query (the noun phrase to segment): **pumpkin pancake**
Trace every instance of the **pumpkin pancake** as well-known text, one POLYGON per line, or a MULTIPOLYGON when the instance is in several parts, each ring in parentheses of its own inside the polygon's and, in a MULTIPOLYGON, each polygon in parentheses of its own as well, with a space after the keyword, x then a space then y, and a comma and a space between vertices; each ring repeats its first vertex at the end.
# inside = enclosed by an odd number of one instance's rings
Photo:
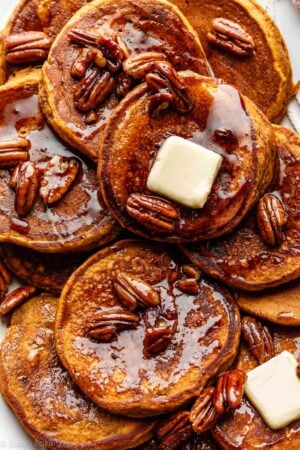
POLYGON ((221 235, 233 229, 242 220, 253 204, 267 188, 273 177, 273 168, 275 156, 273 130, 266 118, 249 99, 240 95, 235 88, 216 79, 202 77, 189 71, 179 73, 179 78, 186 88, 187 98, 193 99, 191 112, 182 115, 170 107, 155 115, 151 114, 152 95, 145 84, 141 84, 126 97, 115 110, 109 119, 100 149, 98 174, 106 204, 121 225, 139 235, 153 239, 175 243, 195 241, 221 235), (147 188, 147 178, 161 144, 172 135, 180 136, 205 147, 223 156, 223 161, 207 201, 203 208, 188 208, 154 195, 147 188), (167 208, 172 209, 173 217, 169 220, 168 227, 160 226, 160 215, 153 210, 149 212, 145 207, 137 206, 133 212, 132 202, 136 198, 138 203, 159 201, 167 208), (154 225, 152 217, 157 218, 154 225), (144 131, 141 139, 140 130, 144 131))
POLYGON ((58 353, 65 367, 84 392, 96 403, 108 411, 134 417, 144 417, 170 412, 177 409, 199 394, 209 379, 232 363, 238 345, 240 326, 238 308, 228 293, 216 285, 204 280, 197 281, 200 275, 192 266, 185 266, 163 246, 136 240, 126 240, 106 248, 94 255, 72 274, 62 293, 57 313, 56 328, 56 345, 58 353), (146 310, 131 312, 127 307, 131 307, 133 297, 138 304, 145 302, 146 310))
POLYGON ((257 291, 280 285, 287 282, 298 278, 300 274, 300 229, 299 212, 300 190, 300 136, 284 127, 275 127, 278 144, 279 166, 278 175, 270 191, 284 208, 287 221, 282 237, 282 242, 272 246, 265 243, 258 228, 256 207, 240 227, 231 234, 223 238, 206 242, 183 246, 184 253, 190 260, 208 274, 232 286, 249 291, 257 291))
POLYGON ((141 53, 145 53, 153 63, 158 59, 167 58, 179 70, 190 69, 208 76, 209 70, 199 38, 183 15, 176 7, 165 0, 135 0, 131 1, 95 0, 75 14, 56 39, 51 49, 47 63, 43 67, 43 82, 41 88, 41 103, 48 120, 60 136, 80 151, 96 161, 98 153, 98 142, 107 120, 120 98, 126 94, 142 75, 132 73, 127 66, 141 53))
POLYGON ((279 123, 286 113, 288 104, 294 92, 291 66, 287 49, 279 30, 268 14, 255 0, 171 0, 181 9, 197 32, 203 45, 204 50, 215 76, 235 85, 240 91, 251 99, 266 115, 270 121, 279 123), (219 37, 218 42, 211 43, 217 33, 219 37), (225 41, 220 38, 220 34, 225 35, 225 41), (241 28, 235 30, 231 30, 232 26, 241 28), (231 22, 225 22, 219 19, 224 19, 231 22))
POLYGON ((98 184, 94 167, 72 153, 53 133, 47 125, 39 108, 37 94, 41 71, 37 70, 26 77, 18 77, 0 88, 0 101, 3 106, 0 116, 0 193, 1 197, 0 218, 0 242, 12 243, 49 253, 56 252, 79 251, 100 245, 114 238, 118 232, 115 222, 106 208, 100 205, 98 198, 98 184), (21 167, 17 176, 16 184, 12 185, 12 176, 14 168, 20 161, 21 167), (20 176, 24 167, 31 170, 27 175, 20 176), (78 172, 73 176, 72 170, 77 168, 78 172), (34 183, 31 179, 35 175, 34 183), (30 179, 29 186, 26 179, 30 179), (52 199, 57 201, 52 203, 52 199))
POLYGON ((141 421, 113 416, 100 409, 87 398, 72 381, 61 364, 56 353, 53 336, 54 323, 57 304, 57 299, 47 296, 39 296, 29 301, 15 312, 6 337, 1 345, 0 358, 0 385, 4 397, 26 430, 35 440, 52 449, 91 449, 100 450, 133 448, 151 438, 151 433, 154 423, 150 421, 141 421))
POLYGON ((241 292, 238 297, 237 303, 241 310, 256 317, 276 323, 279 325, 292 326, 300 326, 300 279, 285 285, 264 291, 260 293, 255 293, 241 292))
POLYGON ((0 253, 3 260, 11 272, 28 284, 55 295, 59 296, 66 282, 74 270, 81 265, 91 253, 47 254, 10 244, 3 244, 0 248, 0 253))
POLYGON ((4 83, 10 73, 21 70, 25 67, 32 66, 41 65, 46 58, 52 41, 57 35, 65 24, 72 16, 76 11, 89 2, 89 0, 20 0, 10 17, 3 31, 2 40, 0 37, 0 45, 3 51, 0 54, 0 82, 4 83), (26 41, 30 43, 30 47, 20 48, 26 41), (17 48, 11 44, 17 39, 19 40, 17 48))
MULTIPOLYGON (((281 450, 285 448, 292 450, 298 450, 300 447, 300 419, 277 431, 271 430, 263 421, 261 417, 245 396, 240 407, 233 412, 228 414, 217 423, 213 430, 213 436, 222 449, 227 450, 235 450, 233 449, 246 450, 260 448, 269 448, 273 450, 281 450)), ((270 330, 273 334, 275 347, 275 354, 278 354, 285 350, 289 351, 297 358, 299 357, 300 347, 300 328, 288 328, 276 326, 269 326, 270 330)), ((247 372, 253 369, 259 364, 246 346, 242 345, 240 353, 237 362, 237 367, 247 372)))

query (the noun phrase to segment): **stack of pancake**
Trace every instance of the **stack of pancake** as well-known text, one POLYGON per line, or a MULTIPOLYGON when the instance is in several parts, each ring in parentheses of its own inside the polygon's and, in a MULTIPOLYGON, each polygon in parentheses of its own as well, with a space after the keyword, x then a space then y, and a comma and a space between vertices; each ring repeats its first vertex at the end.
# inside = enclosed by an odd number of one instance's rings
MULTIPOLYGON (((0 276, 0 315, 6 318, 7 334, 0 348, 0 387, 2 395, 30 436, 50 449, 211 449, 300 448, 300 419, 272 431, 243 392, 246 373, 286 349, 298 359, 300 346, 300 136, 279 125, 295 92, 288 53, 280 32, 264 10, 252 0, 52 0, 21 0, 3 31, 0 42, 0 276), (204 205, 193 207, 149 188, 149 177, 165 142, 174 135, 223 157, 204 205), (222 394, 225 405, 222 412, 215 395, 224 379, 222 394), (18 278, 21 286, 10 292, 12 275, 18 278), (239 401, 228 398, 230 382, 239 401)), ((185 164, 189 168, 189 152, 185 164)))

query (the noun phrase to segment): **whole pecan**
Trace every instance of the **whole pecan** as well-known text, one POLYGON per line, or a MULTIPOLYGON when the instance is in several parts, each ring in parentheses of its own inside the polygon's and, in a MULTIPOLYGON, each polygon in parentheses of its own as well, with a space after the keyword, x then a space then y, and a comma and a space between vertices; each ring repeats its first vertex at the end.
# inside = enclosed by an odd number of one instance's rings
POLYGON ((211 428, 217 420, 218 416, 216 409, 213 403, 213 398, 215 390, 213 387, 208 387, 203 391, 197 399, 192 408, 190 414, 190 421, 192 424, 193 431, 197 433, 202 433, 207 430, 211 428))
POLYGON ((38 31, 29 31, 18 34, 14 34, 7 37, 5 42, 6 46, 6 61, 11 64, 21 64, 42 61, 46 59, 50 48, 52 43, 52 39, 48 37, 46 33, 38 31))
POLYGON ((9 168, 17 166, 21 162, 28 161, 28 151, 30 146, 30 142, 26 139, 20 138, 15 139, 7 140, 0 141, 0 168, 9 168))
POLYGON ((32 286, 23 286, 18 288, 6 295, 0 306, 0 314, 4 316, 8 314, 23 303, 28 300, 37 292, 37 288, 32 286))
POLYGON ((80 53, 75 60, 72 66, 71 70, 71 74, 73 78, 81 79, 85 74, 90 64, 93 63, 99 67, 105 67, 106 63, 106 60, 100 50, 95 48, 83 48, 80 53))
POLYGON ((175 221, 178 217, 177 210, 168 202, 160 198, 144 194, 131 194, 127 201, 126 207, 127 213, 137 221, 147 228, 154 231, 162 233, 168 233, 174 231, 175 227, 175 221))
POLYGON ((173 335, 172 330, 167 326, 160 327, 147 328, 145 333, 144 342, 144 348, 147 354, 154 355, 165 351, 171 342, 173 335))
POLYGON ((126 272, 119 272, 116 276, 114 284, 114 287, 120 298, 123 304, 129 309, 133 311, 139 306, 144 307, 155 306, 160 303, 160 296, 158 292, 151 285, 140 278, 136 276, 126 272))
POLYGON ((213 397, 213 403, 215 407, 216 411, 218 415, 224 414, 228 409, 235 409, 239 407, 241 403, 244 393, 244 388, 246 380, 246 373, 243 371, 238 369, 235 369, 222 373, 218 378, 213 397))
POLYGON ((281 243, 283 239, 283 235, 282 231, 287 222, 287 216, 285 212, 284 206, 279 198, 272 194, 265 194, 259 202, 257 209, 257 222, 258 226, 261 236, 265 243, 272 246, 277 245, 281 243))
POLYGON ((115 308, 104 310, 97 313, 88 320, 87 325, 87 335, 91 338, 101 342, 107 342, 111 340, 116 334, 119 330, 132 329, 136 328, 139 323, 139 316, 129 311, 123 309, 115 308))
POLYGON ((256 358, 260 364, 270 359, 274 356, 275 352, 274 345, 274 341, 272 337, 268 328, 255 319, 251 317, 244 317, 242 320, 242 333, 245 340, 248 343, 250 350, 256 358))
POLYGON ((87 113, 95 109, 110 95, 113 90, 115 86, 115 81, 110 72, 103 69, 99 69, 98 67, 92 67, 87 70, 85 75, 75 88, 74 93, 74 103, 76 108, 81 112, 87 113))
POLYGON ((123 71, 128 75, 135 79, 140 79, 138 80, 144 79, 147 74, 152 71, 156 68, 156 64, 160 61, 167 61, 167 57, 162 53, 151 51, 153 52, 146 52, 142 53, 132 56, 128 57, 123 63, 123 71))
POLYGON ((156 434, 158 443, 157 445, 157 449, 162 450, 172 450, 178 448, 191 436, 193 432, 191 424, 189 420, 189 411, 181 411, 173 414, 166 419, 160 422, 158 427, 156 429, 156 434))
POLYGON ((19 217, 23 217, 27 215, 31 210, 34 204, 39 187, 39 177, 38 172, 34 163, 29 161, 22 163, 19 167, 16 183, 15 210, 19 217))
POLYGON ((227 19, 223 18, 218 18, 213 21, 212 26, 212 31, 207 34, 208 41, 214 45, 233 54, 234 55, 242 57, 249 56, 254 53, 255 47, 253 38, 246 31, 242 26, 237 23, 227 19))
POLYGON ((56 154, 48 163, 42 176, 40 189, 39 192, 44 202, 49 205, 56 203, 67 193, 76 178, 81 165, 80 161, 74 157, 67 158, 56 154))

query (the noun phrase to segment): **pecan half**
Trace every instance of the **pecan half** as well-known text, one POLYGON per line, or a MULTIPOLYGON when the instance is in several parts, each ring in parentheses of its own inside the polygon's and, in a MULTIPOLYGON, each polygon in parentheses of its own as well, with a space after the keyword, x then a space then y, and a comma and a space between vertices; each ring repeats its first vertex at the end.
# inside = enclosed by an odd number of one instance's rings
POLYGON ((171 342, 173 335, 171 329, 166 326, 161 327, 147 328, 144 339, 144 348, 147 354, 155 355, 164 351, 165 351, 171 342))
POLYGON ((193 406, 190 413, 190 421, 192 424, 193 431, 197 433, 202 433, 207 430, 211 428, 214 424, 218 417, 215 407, 213 403, 213 398, 215 389, 213 387, 209 387, 204 390, 200 395, 193 406))
POLYGON ((178 217, 177 211, 171 204, 164 200, 157 197, 144 194, 131 194, 127 201, 126 207, 127 213, 137 221, 147 228, 154 231, 162 233, 169 233, 175 230, 175 221, 178 217))
POLYGON ((195 295, 199 293, 200 289, 200 288, 199 284, 197 280, 193 278, 186 278, 188 279, 183 279, 178 281, 176 285, 179 290, 184 293, 191 295, 195 295))
POLYGON ((242 57, 249 56, 254 53, 255 47, 253 38, 248 34, 244 28, 237 23, 227 19, 223 18, 218 18, 213 21, 212 26, 212 31, 207 34, 208 41, 217 47, 227 51, 234 55, 242 57))
POLYGON ((191 424, 189 420, 189 411, 181 411, 177 412, 161 422, 160 423, 156 430, 157 441, 158 441, 157 449, 162 450, 172 450, 177 448, 187 440, 191 436, 193 432, 191 424))
POLYGON ((126 272, 121 272, 117 274, 114 284, 114 287, 120 298, 123 304, 129 309, 133 311, 139 306, 144 307, 155 306, 160 303, 160 296, 158 292, 149 284, 140 278, 136 276, 126 272))
POLYGON ((109 71, 113 73, 117 72, 121 68, 123 59, 125 58, 124 52, 118 43, 114 41, 112 37, 104 35, 100 35, 97 40, 97 44, 103 53, 103 54, 106 59, 106 65, 109 71))
POLYGON ((235 369, 225 372, 219 376, 215 389, 213 397, 213 403, 216 409, 216 412, 220 415, 225 413, 229 409, 235 409, 239 407, 241 403, 244 394, 244 390, 246 379, 246 373, 243 371, 238 369, 235 369))
POLYGON ((152 71, 156 68, 156 64, 160 61, 168 61, 165 55, 161 53, 157 52, 146 52, 128 57, 123 63, 123 69, 125 73, 135 79, 139 79, 140 80, 144 78, 148 73, 152 71))
POLYGON ((261 364, 274 356, 275 352, 273 339, 268 328, 255 319, 251 317, 244 317, 242 321, 242 333, 244 338, 248 344, 251 351, 258 361, 261 364))
POLYGON ((77 44, 87 46, 97 46, 97 42, 99 35, 95 33, 84 30, 78 29, 74 29, 68 32, 68 38, 77 44))
POLYGON ((21 164, 19 167, 16 184, 15 209, 19 217, 23 217, 27 215, 31 210, 34 204, 39 187, 39 177, 38 172, 34 163, 29 161, 21 164))
POLYGON ((11 64, 21 64, 42 61, 46 59, 50 48, 52 43, 52 39, 47 36, 44 32, 36 31, 30 31, 11 35, 6 38, 6 61, 11 64))
POLYGON ((91 338, 101 342, 107 342, 111 340, 116 334, 119 330, 132 329, 137 328, 139 321, 139 316, 129 311, 121 309, 113 308, 111 309, 103 310, 94 315, 87 323, 87 335, 91 338))
POLYGON ((80 161, 74 157, 67 158, 67 157, 56 155, 48 162, 41 179, 41 186, 39 192, 44 202, 49 205, 56 203, 67 193, 76 178, 81 165, 80 161))
POLYGON ((11 283, 12 279, 11 275, 5 264, 1 261, 0 262, 0 275, 8 286, 11 283))
POLYGON ((182 271, 185 275, 198 281, 199 280, 201 276, 201 272, 194 266, 188 264, 184 264, 182 267, 182 271))
POLYGON ((71 74, 73 78, 80 79, 84 76, 89 66, 92 62, 99 67, 105 67, 106 63, 106 60, 100 50, 95 48, 89 49, 91 48, 83 48, 80 53, 75 60, 72 66, 71 70, 71 74))
POLYGON ((80 112, 84 112, 86 113, 94 110, 110 95, 113 90, 115 86, 115 81, 110 72, 105 70, 101 70, 97 67, 93 67, 88 69, 86 73, 84 78, 79 82, 74 91, 74 102, 75 106, 80 112))
POLYGON ((149 104, 149 112, 151 116, 155 117, 159 116, 160 112, 168 108, 173 98, 172 94, 168 92, 159 92, 155 94, 154 94, 150 97, 149 104))
POLYGON ((120 98, 121 98, 125 97, 130 90, 132 86, 133 82, 133 78, 125 73, 123 72, 118 75, 116 82, 116 89, 115 87, 116 95, 120 98))
POLYGON ((10 313, 19 306, 23 303, 28 300, 37 292, 37 288, 32 286, 23 286, 19 288, 18 288, 6 295, 0 306, 0 314, 4 316, 10 313))
POLYGON ((257 211, 257 222, 258 226, 261 236, 265 243, 271 246, 278 245, 282 242, 283 238, 283 233, 282 231, 287 222, 287 216, 283 205, 281 201, 275 195, 271 194, 267 194, 262 197, 258 204, 257 211))
POLYGON ((0 141, 0 168, 9 168, 17 166, 21 162, 28 161, 28 151, 30 146, 30 142, 26 139, 20 138, 15 139, 0 141))

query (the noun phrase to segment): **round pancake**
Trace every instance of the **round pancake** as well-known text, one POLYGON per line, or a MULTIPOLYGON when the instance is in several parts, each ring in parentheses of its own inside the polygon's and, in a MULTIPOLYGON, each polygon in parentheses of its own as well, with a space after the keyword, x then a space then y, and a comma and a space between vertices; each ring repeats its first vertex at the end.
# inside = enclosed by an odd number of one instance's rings
POLYGON ((91 253, 85 253, 52 254, 37 252, 27 248, 9 244, 2 244, 0 248, 0 253, 3 260, 11 272, 28 284, 55 295, 59 295, 68 279, 75 269, 81 265, 91 253))
MULTIPOLYGON (((39 195, 36 200, 32 210, 25 218, 18 219, 15 209, 15 192, 9 186, 13 170, 0 169, 0 194, 1 198, 0 215, 0 242, 12 243, 49 253, 55 252, 80 251, 92 247, 99 246, 113 239, 119 232, 115 222, 107 209, 99 203, 98 194, 99 188, 94 166, 80 158, 76 157, 80 165, 79 173, 74 183, 57 205, 46 206, 39 195), (17 227, 11 223, 17 219, 17 227)), ((47 125, 38 105, 38 83, 40 79, 40 71, 36 70, 25 77, 17 77, 0 88, 0 101, 3 106, 0 115, 0 141, 14 140, 19 137, 28 139, 31 144, 29 151, 30 160, 34 161, 38 170, 42 170, 54 155, 59 155, 70 157, 75 155, 57 137, 47 125)))
POLYGON ((41 103, 48 120, 60 136, 76 148, 96 161, 98 154, 98 143, 106 122, 114 107, 118 104, 119 100, 113 91, 98 108, 97 112, 98 118, 95 124, 86 124, 85 115, 75 108, 73 96, 74 90, 78 82, 71 77, 71 69, 76 58, 78 47, 68 38, 68 33, 75 29, 85 30, 109 37, 117 33, 131 56, 144 52, 159 52, 165 54, 177 70, 189 69, 208 75, 209 71, 206 59, 201 45, 197 35, 180 11, 176 7, 165 0, 134 0, 130 1, 100 0, 95 0, 75 14, 55 40, 46 63, 43 67, 43 81, 41 87, 41 103))
POLYGON ((134 417, 152 416, 176 410, 199 394, 210 378, 230 365, 235 355, 239 339, 240 325, 238 308, 229 294, 216 285, 205 280, 200 280, 197 288, 198 294, 188 294, 183 292, 179 286, 183 276, 180 272, 181 263, 166 248, 142 241, 122 241, 95 254, 73 273, 66 285, 60 297, 56 323, 56 345, 59 356, 70 374, 85 393, 96 403, 108 411, 134 417), (142 283, 147 282, 160 294, 161 305, 139 313, 139 322, 136 329, 120 331, 112 341, 105 343, 91 339, 88 330, 95 319, 109 309, 115 310, 123 306, 114 289, 115 276, 124 271, 140 278, 142 283), (144 343, 146 329, 158 326, 162 323, 171 331, 172 335, 167 349, 155 355, 149 354, 148 347, 144 343))
MULTIPOLYGON (((287 448, 291 450, 298 450, 300 447, 300 419, 294 422, 280 430, 276 431, 271 430, 265 423, 248 400, 244 397, 241 406, 233 412, 228 414, 216 424, 213 430, 213 436, 222 449, 227 450, 235 450, 233 449, 246 450, 260 448, 269 448, 273 450, 281 450, 287 448)), ((276 326, 270 326, 270 330, 273 334, 275 343, 275 355, 285 350, 294 354, 296 358, 299 358, 300 346, 300 328, 288 328, 276 326)), ((243 344, 237 363, 237 367, 247 372, 256 367, 258 363, 254 357, 243 344)))
POLYGON ((260 293, 256 293, 240 292, 237 301, 239 308, 246 313, 257 317, 280 325, 291 326, 300 326, 300 280, 298 279, 285 285, 264 291, 260 293))
POLYGON ((229 285, 248 291, 257 291, 279 285, 298 278, 300 274, 300 222, 299 218, 300 184, 300 136, 290 130, 280 127, 275 127, 278 144, 279 166, 278 176, 273 185, 271 191, 282 199, 288 218, 284 233, 283 242, 278 246, 272 247, 267 245, 262 241, 256 225, 256 212, 255 208, 242 225, 230 235, 204 243, 200 243, 184 246, 183 250, 185 254, 194 264, 199 266, 205 272, 229 285))
POLYGON ((233 229, 244 217, 254 203, 266 189, 272 180, 275 155, 273 130, 266 118, 249 99, 240 95, 235 88, 216 79, 202 77, 189 71, 180 73, 180 78, 186 87, 187 94, 193 101, 193 108, 188 114, 182 115, 169 108, 154 116, 150 114, 151 96, 145 84, 141 84, 126 97, 115 110, 109 119, 101 145, 99 156, 98 176, 100 181, 105 202, 114 216, 122 226, 141 236, 174 243, 189 242, 221 235, 233 229), (203 208, 197 209, 190 208, 168 201, 178 214, 173 222, 171 231, 147 225, 147 220, 139 221, 128 213, 127 202, 132 194, 139 194, 153 195, 157 198, 164 200, 147 189, 147 179, 157 153, 163 141, 171 135, 178 135, 199 144, 223 156, 223 161, 207 201, 203 208), (144 129, 142 140, 140 131, 144 129))
POLYGON ((154 421, 140 421, 113 416, 100 409, 89 400, 78 388, 73 382, 61 364, 56 353, 53 336, 54 323, 57 304, 57 299, 43 295, 29 301, 15 312, 6 337, 1 345, 0 358, 0 386, 4 397, 25 429, 35 440, 52 449, 89 449, 100 450, 133 448, 150 439, 154 421))
POLYGON ((206 55, 216 77, 222 78, 226 82, 234 84, 240 91, 251 99, 266 115, 272 122, 279 123, 286 113, 288 104, 294 93, 291 64, 286 46, 279 30, 268 14, 255 0, 172 0, 182 11, 198 33, 206 55), (253 54, 247 57, 240 57, 213 45, 209 41, 207 35, 212 32, 214 19, 224 18, 237 23, 254 39, 255 49, 253 54))

